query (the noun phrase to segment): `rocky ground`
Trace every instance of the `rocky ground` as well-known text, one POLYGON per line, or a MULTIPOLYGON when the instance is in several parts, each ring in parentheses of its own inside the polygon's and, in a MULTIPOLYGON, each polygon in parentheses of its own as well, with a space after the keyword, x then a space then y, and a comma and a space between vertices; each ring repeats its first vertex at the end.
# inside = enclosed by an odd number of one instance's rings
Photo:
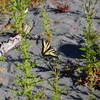
MULTIPOLYGON (((82 29, 86 23, 85 18, 85 14, 82 8, 83 1, 81 0, 69 0, 68 3, 70 10, 69 10, 65 12, 60 12, 56 9, 54 8, 50 8, 53 6, 47 2, 46 4, 46 8, 47 12, 48 13, 51 20, 51 27, 53 30, 53 40, 51 44, 52 46, 56 48, 57 52, 61 59, 61 67, 63 67, 69 65, 74 65, 77 63, 76 60, 77 59, 81 58, 81 54, 84 53, 78 49, 84 44, 84 43, 82 35, 82 29)), ((32 31, 32 35, 29 39, 29 41, 32 45, 30 47, 29 51, 36 60, 36 61, 41 62, 42 62, 38 67, 32 69, 39 75, 44 78, 50 78, 51 76, 50 70, 48 68, 44 62, 43 64, 43 59, 41 57, 41 42, 38 43, 40 44, 36 44, 36 40, 33 37, 34 35, 39 34, 44 32, 44 31, 41 18, 41 13, 40 15, 41 10, 38 8, 34 8, 29 10, 29 14, 27 18, 30 22, 34 21, 34 26, 32 31)), ((8 97, 16 97, 16 95, 10 92, 10 88, 12 88, 12 83, 15 78, 14 73, 17 72, 16 65, 15 67, 14 63, 19 63, 21 59, 19 59, 20 52, 16 52, 16 50, 12 49, 14 50, 11 50, 7 53, 4 55, 8 58, 7 62, 0 62, 0 67, 4 67, 5 69, 4 71, 0 72, 0 100, 8 100, 8 97)), ((66 93, 61 95, 62 96, 62 100, 89 100, 88 91, 87 87, 81 85, 75 86, 74 86, 72 77, 67 77, 66 74, 62 74, 62 75, 59 81, 60 85, 65 86, 67 90, 66 89, 66 93)), ((97 8, 97 12, 95 17, 94 18, 95 28, 96 32, 100 30, 100 3, 98 3, 96 7, 97 8)), ((41 83, 38 87, 37 85, 36 90, 40 87, 46 87, 46 91, 45 92, 48 97, 44 100, 51 100, 50 98, 51 92, 52 94, 51 89, 47 82, 43 82, 45 83, 41 83)), ((6 33, 1 35, 0 36, 0 42, 5 41, 7 41, 11 35, 6 33)), ((96 89, 95 94, 98 100, 100 99, 100 91, 96 89)), ((25 100, 25 98, 20 96, 21 100, 25 100)), ((0 29, 2 26, 3 25, 0 25, 0 29)))

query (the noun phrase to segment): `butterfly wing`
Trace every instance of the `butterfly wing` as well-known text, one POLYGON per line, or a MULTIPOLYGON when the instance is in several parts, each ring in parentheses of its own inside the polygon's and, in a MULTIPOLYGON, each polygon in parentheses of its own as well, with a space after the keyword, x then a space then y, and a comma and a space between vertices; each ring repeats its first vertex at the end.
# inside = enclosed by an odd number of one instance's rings
POLYGON ((45 55, 45 54, 51 47, 48 41, 43 39, 42 40, 42 54, 45 55))
POLYGON ((42 54, 43 56, 47 56, 58 57, 56 54, 56 52, 51 46, 49 41, 47 40, 42 40, 42 54))
POLYGON ((45 54, 45 55, 50 56, 57 57, 56 52, 53 48, 49 49, 45 54))

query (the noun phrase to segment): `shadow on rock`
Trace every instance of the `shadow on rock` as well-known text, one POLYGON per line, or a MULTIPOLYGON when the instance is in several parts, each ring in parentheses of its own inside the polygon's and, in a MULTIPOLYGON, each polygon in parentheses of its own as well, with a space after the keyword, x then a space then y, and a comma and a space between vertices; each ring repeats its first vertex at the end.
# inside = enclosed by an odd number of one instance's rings
POLYGON ((78 94, 75 98, 75 96, 72 96, 70 97, 74 100, 83 100, 78 94))
POLYGON ((38 15, 39 14, 41 10, 38 8, 30 8, 29 11, 32 11, 34 15, 38 15))
POLYGON ((35 72, 45 72, 50 71, 50 69, 38 66, 36 68, 39 70, 35 72))
POLYGON ((17 59, 16 57, 16 59, 12 57, 9 55, 7 56, 6 57, 6 61, 11 63, 18 62, 22 63, 23 59, 23 57, 22 59, 19 55, 17 59))
POLYGON ((82 56, 80 56, 84 54, 84 52, 80 50, 81 46, 80 45, 66 44, 61 46, 60 46, 58 50, 59 52, 63 53, 66 57, 75 58, 82 58, 82 56))

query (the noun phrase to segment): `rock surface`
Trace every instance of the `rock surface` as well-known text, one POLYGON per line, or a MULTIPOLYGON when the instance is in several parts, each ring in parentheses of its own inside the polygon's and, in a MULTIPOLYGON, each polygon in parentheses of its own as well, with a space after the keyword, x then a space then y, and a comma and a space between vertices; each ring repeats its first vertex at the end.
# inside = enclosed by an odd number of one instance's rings
MULTIPOLYGON (((57 11, 52 3, 46 2, 46 7, 47 13, 48 13, 51 20, 51 27, 54 31, 53 32, 53 40, 51 44, 51 45, 57 49, 57 52, 58 54, 61 58, 61 63, 62 61, 61 67, 64 67, 68 65, 73 65, 77 63, 75 59, 80 58, 81 58, 81 55, 83 52, 79 50, 79 49, 84 42, 83 40, 82 29, 86 23, 85 14, 83 10, 82 9, 83 0, 68 0, 68 4, 70 6, 70 10, 63 12, 61 12, 57 11)), ((17 69, 14 63, 20 63, 21 59, 19 59, 20 53, 21 52, 17 52, 13 49, 14 50, 10 50, 7 54, 4 55, 7 57, 8 61, 6 62, 0 62, 0 69, 1 67, 5 68, 4 70, 0 71, 0 100, 10 100, 7 98, 12 97, 10 98, 16 97, 14 98, 18 97, 14 94, 10 92, 10 88, 14 87, 13 86, 13 81, 15 78, 15 77, 14 73, 17 72, 17 69)), ((60 78, 59 82, 61 85, 66 87, 66 93, 61 95, 62 96, 62 100, 89 100, 88 91, 87 87, 81 86, 74 86, 73 81, 71 77, 66 77, 66 75, 64 75, 60 78)), ((32 69, 37 73, 37 74, 44 78, 50 78, 51 76, 50 70, 49 70, 47 66, 43 61, 43 60, 40 55, 41 55, 41 40, 37 46, 36 41, 31 36, 31 40, 30 38, 29 41, 32 45, 30 47, 29 51, 36 60, 37 61, 42 63, 37 67, 32 69)), ((44 28, 43 28, 41 15, 40 11, 42 11, 38 8, 34 8, 30 10, 29 9, 29 14, 27 18, 27 19, 30 22, 34 21, 34 26, 32 32, 32 36, 39 34, 44 32, 44 28)), ((98 31, 100 30, 100 2, 99 2, 96 7, 97 9, 97 13, 94 20, 95 26, 95 30, 98 31)), ((37 91, 39 87, 45 87, 46 89, 45 94, 49 97, 44 100, 51 100, 51 94, 52 94, 50 85, 48 85, 48 82, 46 82, 39 84, 36 88, 37 91)), ((9 37, 9 35, 0 35, 0 42, 2 41, 6 41, 9 37)), ((99 100, 100 98, 100 91, 96 90, 95 93, 95 94, 98 99, 99 100)), ((26 100, 24 97, 20 96, 19 96, 21 100, 26 100)))

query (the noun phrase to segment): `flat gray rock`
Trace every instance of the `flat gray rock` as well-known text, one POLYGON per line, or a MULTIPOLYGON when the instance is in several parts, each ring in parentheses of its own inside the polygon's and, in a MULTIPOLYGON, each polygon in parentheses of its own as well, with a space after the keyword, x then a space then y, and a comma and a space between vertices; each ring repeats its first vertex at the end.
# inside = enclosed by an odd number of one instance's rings
MULTIPOLYGON (((51 27, 53 30, 53 38, 51 44, 52 46, 56 48, 57 52, 60 57, 61 61, 61 68, 62 68, 68 65, 72 65, 77 64, 76 59, 77 59, 81 58, 81 54, 84 53, 78 49, 84 44, 83 37, 82 28, 87 25, 86 23, 85 14, 83 10, 82 9, 83 0, 69 0, 68 3, 71 9, 68 11, 62 13, 60 12, 56 12, 55 7, 51 4, 48 2, 46 2, 46 9, 51 21, 50 29, 51 27), (55 8, 50 8, 53 7, 55 8), (49 9, 48 7, 49 5, 49 9)), ((41 63, 37 66, 38 67, 33 68, 33 72, 35 72, 42 78, 48 78, 52 79, 53 77, 46 63, 44 63, 44 59, 41 56, 41 39, 37 45, 35 39, 33 39, 34 36, 45 32, 43 27, 41 13, 40 15, 41 10, 38 8, 34 8, 29 10, 29 15, 28 13, 26 24, 28 20, 29 21, 31 26, 33 24, 31 39, 28 39, 31 45, 30 46, 29 51, 36 61, 41 63)), ((0 72, 0 100, 8 100, 9 97, 14 98, 20 98, 20 100, 26 100, 26 98, 22 96, 18 96, 13 93, 10 92, 10 89, 13 88, 13 82, 16 78, 15 77, 15 73, 19 71, 18 70, 15 65, 21 63, 22 59, 20 56, 21 54, 21 52, 17 52, 15 49, 11 50, 6 54, 4 55, 7 57, 8 61, 4 62, 0 62, 0 67, 4 67, 5 69, 4 71, 0 72)), ((87 87, 81 85, 77 86, 74 86, 73 81, 73 79, 69 76, 68 78, 65 72, 64 74, 62 71, 62 75, 60 79, 59 80, 59 84, 64 87, 66 87, 66 91, 63 91, 65 92, 61 94, 62 100, 90 100, 88 95, 88 91, 87 87)), ((40 83, 36 88, 35 86, 34 92, 41 88, 46 88, 45 93, 47 97, 48 98, 44 100, 51 100, 52 91, 51 88, 50 84, 46 81, 42 83, 40 83)), ((96 7, 97 9, 96 17, 94 18, 95 28, 96 31, 100 31, 100 2, 98 3, 96 7)), ((1 36, 0 34, 0 42, 5 41, 7 41, 10 37, 10 35, 6 35, 2 34, 1 36)), ((94 92, 98 100, 100 99, 100 91, 98 90, 97 90, 94 92)), ((0 28, 2 27, 1 25, 0 28)))

